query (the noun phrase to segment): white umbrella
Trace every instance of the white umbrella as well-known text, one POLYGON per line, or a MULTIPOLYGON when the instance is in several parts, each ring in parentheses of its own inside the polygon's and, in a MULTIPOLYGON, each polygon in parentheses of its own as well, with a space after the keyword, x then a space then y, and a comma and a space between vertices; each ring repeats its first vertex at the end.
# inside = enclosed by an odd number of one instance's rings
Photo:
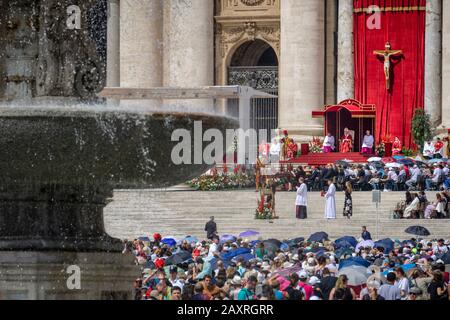
POLYGON ((367 268, 366 268, 362 266, 353 265, 344 268, 339 271, 339 276, 344 275, 346 275, 348 279, 348 285, 353 286, 359 286, 365 284, 366 284, 367 280, 371 274, 367 272, 367 268))
POLYGON ((356 253, 357 252, 361 249, 359 248, 365 248, 367 247, 372 248, 376 245, 375 244, 372 240, 364 240, 357 244, 356 248, 355 249, 356 253))
POLYGON ((399 168, 403 165, 399 163, 389 163, 385 165, 385 167, 390 168, 399 168))
POLYGON ((378 157, 373 157, 371 159, 370 157, 367 161, 370 163, 371 162, 378 162, 382 160, 382 158, 378 157))

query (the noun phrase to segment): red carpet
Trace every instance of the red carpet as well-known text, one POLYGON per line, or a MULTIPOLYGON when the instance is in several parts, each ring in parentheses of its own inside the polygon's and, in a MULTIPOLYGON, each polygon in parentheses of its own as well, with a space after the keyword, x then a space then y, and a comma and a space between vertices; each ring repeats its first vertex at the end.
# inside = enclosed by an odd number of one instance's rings
POLYGON ((359 153, 330 153, 328 154, 310 154, 302 156, 294 160, 288 161, 283 161, 284 164, 288 163, 297 164, 306 164, 312 166, 327 165, 325 164, 333 163, 333 164, 337 161, 346 159, 351 160, 355 163, 366 163, 369 156, 364 156, 359 153))

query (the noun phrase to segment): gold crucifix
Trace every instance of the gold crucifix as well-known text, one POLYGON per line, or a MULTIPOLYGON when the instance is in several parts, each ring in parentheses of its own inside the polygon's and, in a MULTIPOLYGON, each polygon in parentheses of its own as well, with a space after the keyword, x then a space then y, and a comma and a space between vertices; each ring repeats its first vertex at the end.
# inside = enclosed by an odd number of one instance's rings
POLYGON ((386 87, 388 91, 391 89, 391 77, 390 73, 391 65, 391 56, 399 56, 403 54, 403 50, 391 50, 391 46, 389 42, 387 42, 385 46, 385 50, 378 50, 374 51, 374 54, 378 56, 382 56, 384 59, 384 69, 386 80, 386 87))

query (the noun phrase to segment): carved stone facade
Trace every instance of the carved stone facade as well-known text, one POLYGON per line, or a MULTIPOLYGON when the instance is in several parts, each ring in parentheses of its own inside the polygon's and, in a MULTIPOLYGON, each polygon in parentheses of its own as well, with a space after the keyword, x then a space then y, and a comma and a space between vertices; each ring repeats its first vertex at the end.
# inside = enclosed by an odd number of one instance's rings
POLYGON ((265 42, 273 48, 279 59, 280 55, 280 0, 216 0, 216 83, 220 85, 226 85, 228 81, 227 76, 227 71, 234 53, 243 44, 250 41, 261 40, 265 42))
POLYGON ((68 0, 27 0, 14 2, 0 1, 0 100, 7 100, 48 96, 53 97, 77 97, 85 99, 92 98, 104 85, 105 71, 105 62, 99 54, 97 44, 90 34, 89 14, 93 11, 96 2, 92 0, 84 1, 79 1, 79 5, 75 6, 79 11, 81 28, 68 28, 68 20, 72 14, 69 9, 73 2, 68 0))

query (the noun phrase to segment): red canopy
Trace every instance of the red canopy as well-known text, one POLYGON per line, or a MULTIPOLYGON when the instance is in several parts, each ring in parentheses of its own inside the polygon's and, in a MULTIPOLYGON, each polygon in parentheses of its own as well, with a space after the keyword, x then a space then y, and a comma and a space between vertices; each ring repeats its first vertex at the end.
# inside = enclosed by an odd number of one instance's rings
POLYGON ((352 118, 376 118, 376 110, 375 105, 365 105, 355 100, 351 99, 348 99, 341 102, 337 105, 329 105, 325 106, 324 110, 320 111, 313 111, 312 114, 313 117, 316 118, 320 117, 321 118, 325 117, 327 113, 336 113, 344 109, 348 110, 351 114, 352 118))

